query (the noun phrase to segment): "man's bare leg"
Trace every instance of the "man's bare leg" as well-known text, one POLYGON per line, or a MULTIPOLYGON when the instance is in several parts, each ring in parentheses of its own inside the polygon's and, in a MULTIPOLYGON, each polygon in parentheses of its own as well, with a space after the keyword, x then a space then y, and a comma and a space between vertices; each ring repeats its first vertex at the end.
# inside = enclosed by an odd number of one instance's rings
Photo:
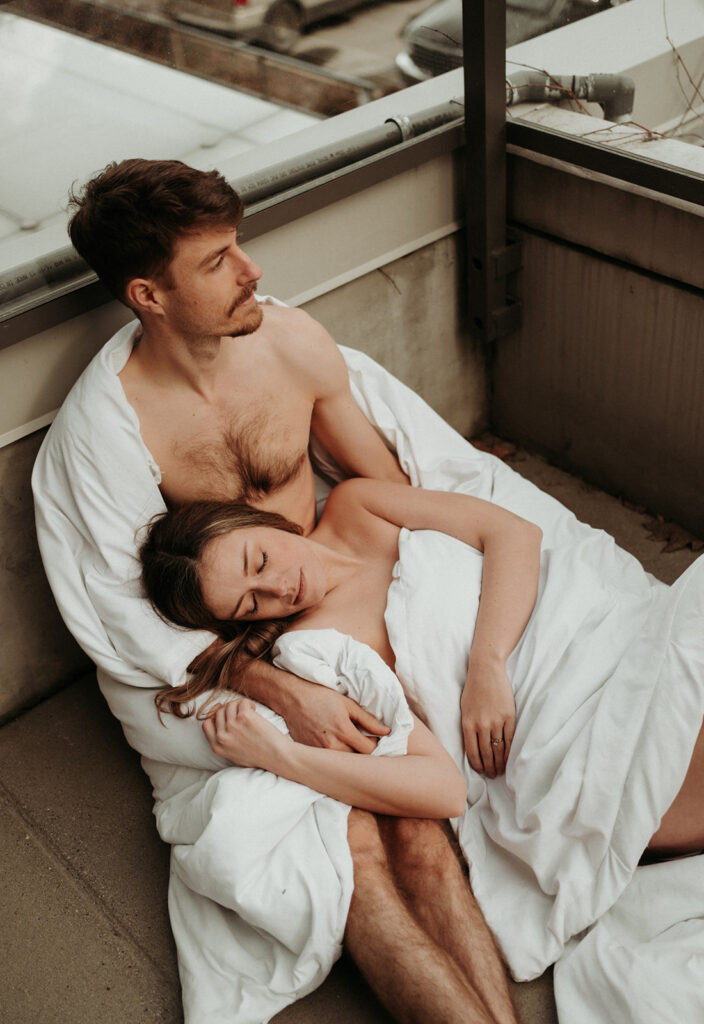
POLYGON ((494 1024, 481 999, 472 989, 453 960, 424 932, 397 889, 390 871, 376 818, 367 812, 352 808, 348 824, 348 838, 353 858, 355 885, 346 927, 345 942, 348 951, 380 1000, 401 1024, 494 1024))
POLYGON ((471 986, 479 995, 497 1024, 515 1024, 516 1019, 510 995, 506 971, 495 943, 472 893, 464 867, 455 850, 455 844, 447 823, 428 820, 379 817, 380 830, 394 878, 423 929, 456 962, 471 986))
POLYGON ((695 852, 704 848, 704 725, 699 733, 685 779, 675 799, 661 821, 660 827, 649 843, 647 850, 657 854, 672 855, 695 852))

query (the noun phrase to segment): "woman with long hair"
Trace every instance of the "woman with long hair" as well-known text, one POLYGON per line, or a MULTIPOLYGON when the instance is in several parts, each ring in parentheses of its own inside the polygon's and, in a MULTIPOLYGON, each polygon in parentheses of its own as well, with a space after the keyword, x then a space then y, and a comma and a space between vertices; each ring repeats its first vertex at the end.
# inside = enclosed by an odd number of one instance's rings
MULTIPOLYGON (((334 488, 319 523, 308 538, 283 517, 238 506, 206 502, 177 508, 153 523, 142 550, 143 580, 149 597, 161 615, 187 628, 210 629, 220 638, 192 663, 190 682, 177 689, 161 691, 157 698, 159 710, 189 715, 195 698, 212 689, 214 695, 202 710, 205 733, 214 751, 240 766, 261 767, 364 809, 406 816, 445 817, 459 814, 442 747, 416 717, 406 759, 373 758, 294 743, 256 713, 250 700, 222 701, 217 694, 237 689, 237 671, 244 659, 265 656, 282 632, 335 629, 372 648, 392 670, 399 652, 392 650, 385 618, 387 598, 397 564, 402 530, 440 532, 483 554, 476 622, 467 621, 466 673, 458 708, 467 758, 473 770, 491 778, 504 774, 516 725, 516 706, 506 663, 525 631, 539 594, 541 530, 498 506, 464 494, 430 491, 357 478, 334 488), (445 766, 433 776, 429 764, 445 766)), ((667 853, 700 850, 704 845, 704 828, 698 794, 704 778, 704 742, 700 731, 683 784, 646 846, 667 853)), ((571 611, 562 570, 562 592, 541 588, 539 604, 565 650, 560 654, 553 643, 555 660, 567 665, 571 656, 585 679, 589 700, 594 700, 583 636, 578 643, 568 638, 559 617, 584 616, 590 594, 571 611)), ((443 549, 427 580, 429 613, 433 610, 460 549, 443 549)), ((529 635, 520 656, 534 660, 528 674, 550 676, 552 670, 536 657, 537 641, 529 635)), ((609 617, 602 610, 582 632, 604 646, 598 630, 609 617)), ((431 652, 447 638, 431 632, 420 641, 431 652)), ((613 632, 604 634, 615 651, 619 644, 613 632)), ((556 782, 562 783, 556 762, 556 782)))
POLYGON ((265 656, 283 631, 334 628, 369 646, 393 669, 394 659, 384 620, 386 597, 397 560, 400 530, 440 530, 484 554, 482 592, 462 700, 463 726, 471 765, 493 777, 503 772, 513 733, 515 708, 505 665, 531 614, 537 591, 541 530, 517 516, 470 496, 426 491, 368 480, 350 480, 333 489, 320 522, 308 538, 281 516, 239 505, 202 502, 176 508, 153 523, 141 551, 143 578, 149 598, 162 616, 184 627, 213 630, 220 638, 193 662, 187 685, 158 693, 159 713, 190 714, 195 698, 210 690, 214 694, 201 711, 206 735, 215 752, 240 765, 264 768, 364 809, 405 816, 446 818, 460 814, 465 801, 464 782, 444 749, 416 717, 405 758, 370 758, 293 743, 257 713, 251 700, 221 700, 222 692, 237 689, 238 670, 246 659, 265 656))

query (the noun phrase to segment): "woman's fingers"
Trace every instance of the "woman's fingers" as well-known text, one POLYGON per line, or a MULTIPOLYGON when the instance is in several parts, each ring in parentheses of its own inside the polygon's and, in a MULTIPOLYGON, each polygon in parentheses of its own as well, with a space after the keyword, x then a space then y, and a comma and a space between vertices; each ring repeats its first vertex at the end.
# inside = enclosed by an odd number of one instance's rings
POLYGON ((495 758, 498 747, 492 743, 492 730, 484 728, 479 734, 479 747, 484 771, 490 778, 494 778, 497 772, 495 764, 495 758))
POLYGON ((212 749, 215 742, 215 725, 212 716, 207 716, 202 723, 202 728, 207 741, 212 749))
POLYGON ((205 737, 215 753, 245 767, 263 767, 262 759, 272 745, 271 730, 276 738, 279 734, 271 724, 266 724, 257 712, 255 703, 248 698, 237 697, 212 706, 209 714, 202 724, 205 737))
POLYGON ((505 670, 505 665, 493 664, 483 667, 480 672, 470 664, 467 678, 460 702, 465 743, 470 763, 475 770, 492 778, 505 772, 515 725, 515 702, 510 681, 505 670))
POLYGON ((491 731, 490 736, 490 742, 493 759, 493 767, 496 775, 502 774, 505 769, 505 742, 503 733, 491 731))
POLYGON ((507 720, 503 725, 483 726, 478 726, 474 723, 469 723, 463 726, 466 752, 470 764, 474 770, 491 778, 504 773, 506 768, 515 726, 513 720, 507 720))
POLYGON ((248 713, 255 712, 255 703, 248 698, 238 697, 230 700, 212 705, 208 715, 203 721, 203 731, 211 747, 224 741, 227 737, 236 727, 237 723, 245 724, 248 713))
POLYGON ((464 732, 465 748, 469 762, 472 768, 479 773, 483 773, 484 769, 482 758, 480 753, 477 733, 473 727, 466 727, 463 725, 464 732))

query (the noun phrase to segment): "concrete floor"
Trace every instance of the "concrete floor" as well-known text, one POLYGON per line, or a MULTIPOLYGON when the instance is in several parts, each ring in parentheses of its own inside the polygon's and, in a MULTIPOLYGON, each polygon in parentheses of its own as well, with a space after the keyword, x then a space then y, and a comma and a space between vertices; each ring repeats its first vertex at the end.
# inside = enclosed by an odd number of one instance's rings
MULTIPOLYGON (((93 677, 87 676, 0 729, 0 902, 3 925, 0 937, 0 1024, 179 1024, 182 1020, 175 955, 166 906, 169 849, 159 841, 152 821, 150 788, 136 754, 126 746, 119 725, 110 717, 93 677)), ((672 583, 697 556, 689 547, 665 554, 642 525, 648 517, 532 456, 520 454, 507 460, 518 470, 594 526, 607 530, 659 578, 672 583)), ((318 991, 275 1017, 278 1024, 386 1024, 389 1020, 350 963, 342 960, 318 991)), ((529 985, 513 986, 521 1024, 553 1024, 556 1020, 549 975, 529 985)))

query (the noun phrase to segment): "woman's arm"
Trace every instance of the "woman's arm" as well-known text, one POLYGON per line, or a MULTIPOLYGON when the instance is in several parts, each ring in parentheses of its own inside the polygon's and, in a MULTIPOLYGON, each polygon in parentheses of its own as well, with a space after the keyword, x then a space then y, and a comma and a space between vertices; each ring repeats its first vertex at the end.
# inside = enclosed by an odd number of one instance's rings
POLYGON ((408 753, 403 756, 389 757, 364 755, 309 746, 293 741, 259 715, 250 699, 240 698, 218 706, 203 724, 205 735, 215 753, 245 767, 258 767, 307 786, 341 801, 373 812, 408 817, 445 818, 460 815, 466 806, 466 791, 463 778, 449 755, 418 719, 408 741, 408 753))
POLYGON ((533 610, 538 588, 542 531, 535 525, 494 504, 461 493, 428 491, 369 480, 350 480, 340 485, 332 492, 330 512, 344 520, 345 508, 361 504, 370 512, 396 525, 413 529, 431 529, 446 533, 484 553, 481 595, 465 685, 461 700, 462 725, 468 758, 473 768, 492 777, 503 772, 515 729, 515 705, 512 689, 505 670, 506 661, 522 634, 533 610))

